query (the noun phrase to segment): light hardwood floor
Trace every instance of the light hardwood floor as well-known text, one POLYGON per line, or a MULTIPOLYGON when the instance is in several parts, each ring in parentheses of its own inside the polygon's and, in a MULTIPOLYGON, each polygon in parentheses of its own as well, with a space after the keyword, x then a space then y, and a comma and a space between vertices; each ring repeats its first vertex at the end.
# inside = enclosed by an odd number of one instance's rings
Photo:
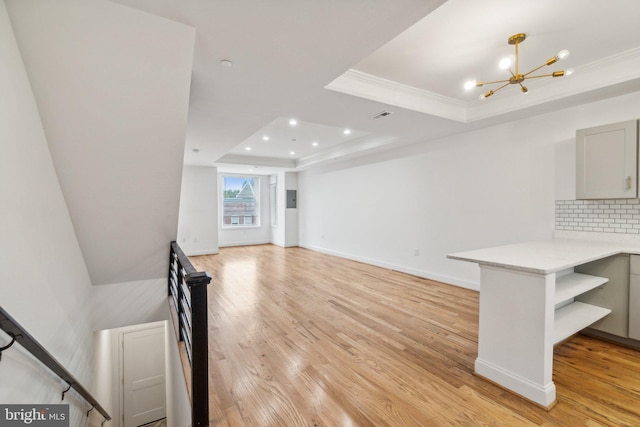
POLYGON ((208 271, 214 277, 209 288, 210 387, 210 417, 212 426, 536 426, 640 426, 640 352, 579 335, 556 349, 554 357, 554 379, 559 403, 548 412, 472 374, 477 353, 478 299, 477 292, 302 249, 263 245, 221 249, 221 254, 190 258, 196 269, 208 271))

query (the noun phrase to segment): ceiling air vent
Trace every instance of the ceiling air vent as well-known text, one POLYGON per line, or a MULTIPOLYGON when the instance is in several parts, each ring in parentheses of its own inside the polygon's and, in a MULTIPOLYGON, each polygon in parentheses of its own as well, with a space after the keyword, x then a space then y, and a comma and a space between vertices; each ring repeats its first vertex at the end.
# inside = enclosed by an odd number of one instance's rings
POLYGON ((376 114, 372 116, 371 115, 371 119, 379 119, 390 115, 393 114, 392 112, 388 111, 383 111, 381 112, 376 114))

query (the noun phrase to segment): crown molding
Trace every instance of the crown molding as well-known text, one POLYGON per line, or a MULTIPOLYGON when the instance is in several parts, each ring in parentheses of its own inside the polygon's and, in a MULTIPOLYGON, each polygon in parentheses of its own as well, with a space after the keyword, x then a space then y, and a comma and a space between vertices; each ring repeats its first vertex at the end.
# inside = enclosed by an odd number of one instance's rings
POLYGON ((265 157, 230 154, 226 154, 220 158, 214 163, 219 164, 231 164, 252 165, 256 165, 289 169, 294 169, 296 166, 296 161, 293 159, 284 159, 265 157))
POLYGON ((332 147, 322 152, 301 158, 296 163, 296 168, 304 168, 324 162, 355 154, 359 154, 383 147, 398 140, 394 137, 381 135, 379 136, 365 136, 349 142, 332 147))
POLYGON ((530 90, 525 96, 519 91, 505 90, 488 99, 467 102, 381 78, 352 69, 349 70, 325 87, 327 89, 452 120, 467 123, 498 116, 566 98, 640 78, 640 46, 578 67, 573 75, 559 79, 548 79, 534 80, 527 84, 530 90))
POLYGON ((466 122, 466 109, 467 103, 459 100, 368 74, 353 69, 349 70, 326 86, 325 88, 331 90, 379 102, 462 122, 466 122))

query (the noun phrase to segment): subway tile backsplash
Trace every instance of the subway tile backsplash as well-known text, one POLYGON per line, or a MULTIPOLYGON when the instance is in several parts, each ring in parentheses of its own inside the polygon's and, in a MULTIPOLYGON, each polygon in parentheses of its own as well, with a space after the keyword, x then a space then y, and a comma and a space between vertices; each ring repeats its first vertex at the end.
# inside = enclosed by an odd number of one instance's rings
POLYGON ((607 200, 557 200, 555 208, 555 230, 616 233, 640 234, 640 199, 609 199, 607 200))

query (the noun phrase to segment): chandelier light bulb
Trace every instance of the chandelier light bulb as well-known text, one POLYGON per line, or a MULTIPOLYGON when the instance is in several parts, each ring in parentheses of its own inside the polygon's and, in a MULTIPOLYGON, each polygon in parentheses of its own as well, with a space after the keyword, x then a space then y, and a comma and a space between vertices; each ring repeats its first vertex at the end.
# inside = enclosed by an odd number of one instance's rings
POLYGON ((568 76, 569 76, 573 74, 574 73, 574 69, 570 68, 566 70, 565 69, 565 74, 563 75, 568 76))
POLYGON ((570 53, 569 50, 563 49, 565 50, 561 50, 557 55, 558 60, 560 60, 564 59, 569 56, 570 53))
POLYGON ((499 63, 499 68, 504 70, 509 69, 510 65, 511 67, 511 62, 510 58, 503 58, 499 63))
POLYGON ((467 90, 474 89, 472 88, 476 87, 476 80, 469 80, 464 84, 464 88, 467 90))

